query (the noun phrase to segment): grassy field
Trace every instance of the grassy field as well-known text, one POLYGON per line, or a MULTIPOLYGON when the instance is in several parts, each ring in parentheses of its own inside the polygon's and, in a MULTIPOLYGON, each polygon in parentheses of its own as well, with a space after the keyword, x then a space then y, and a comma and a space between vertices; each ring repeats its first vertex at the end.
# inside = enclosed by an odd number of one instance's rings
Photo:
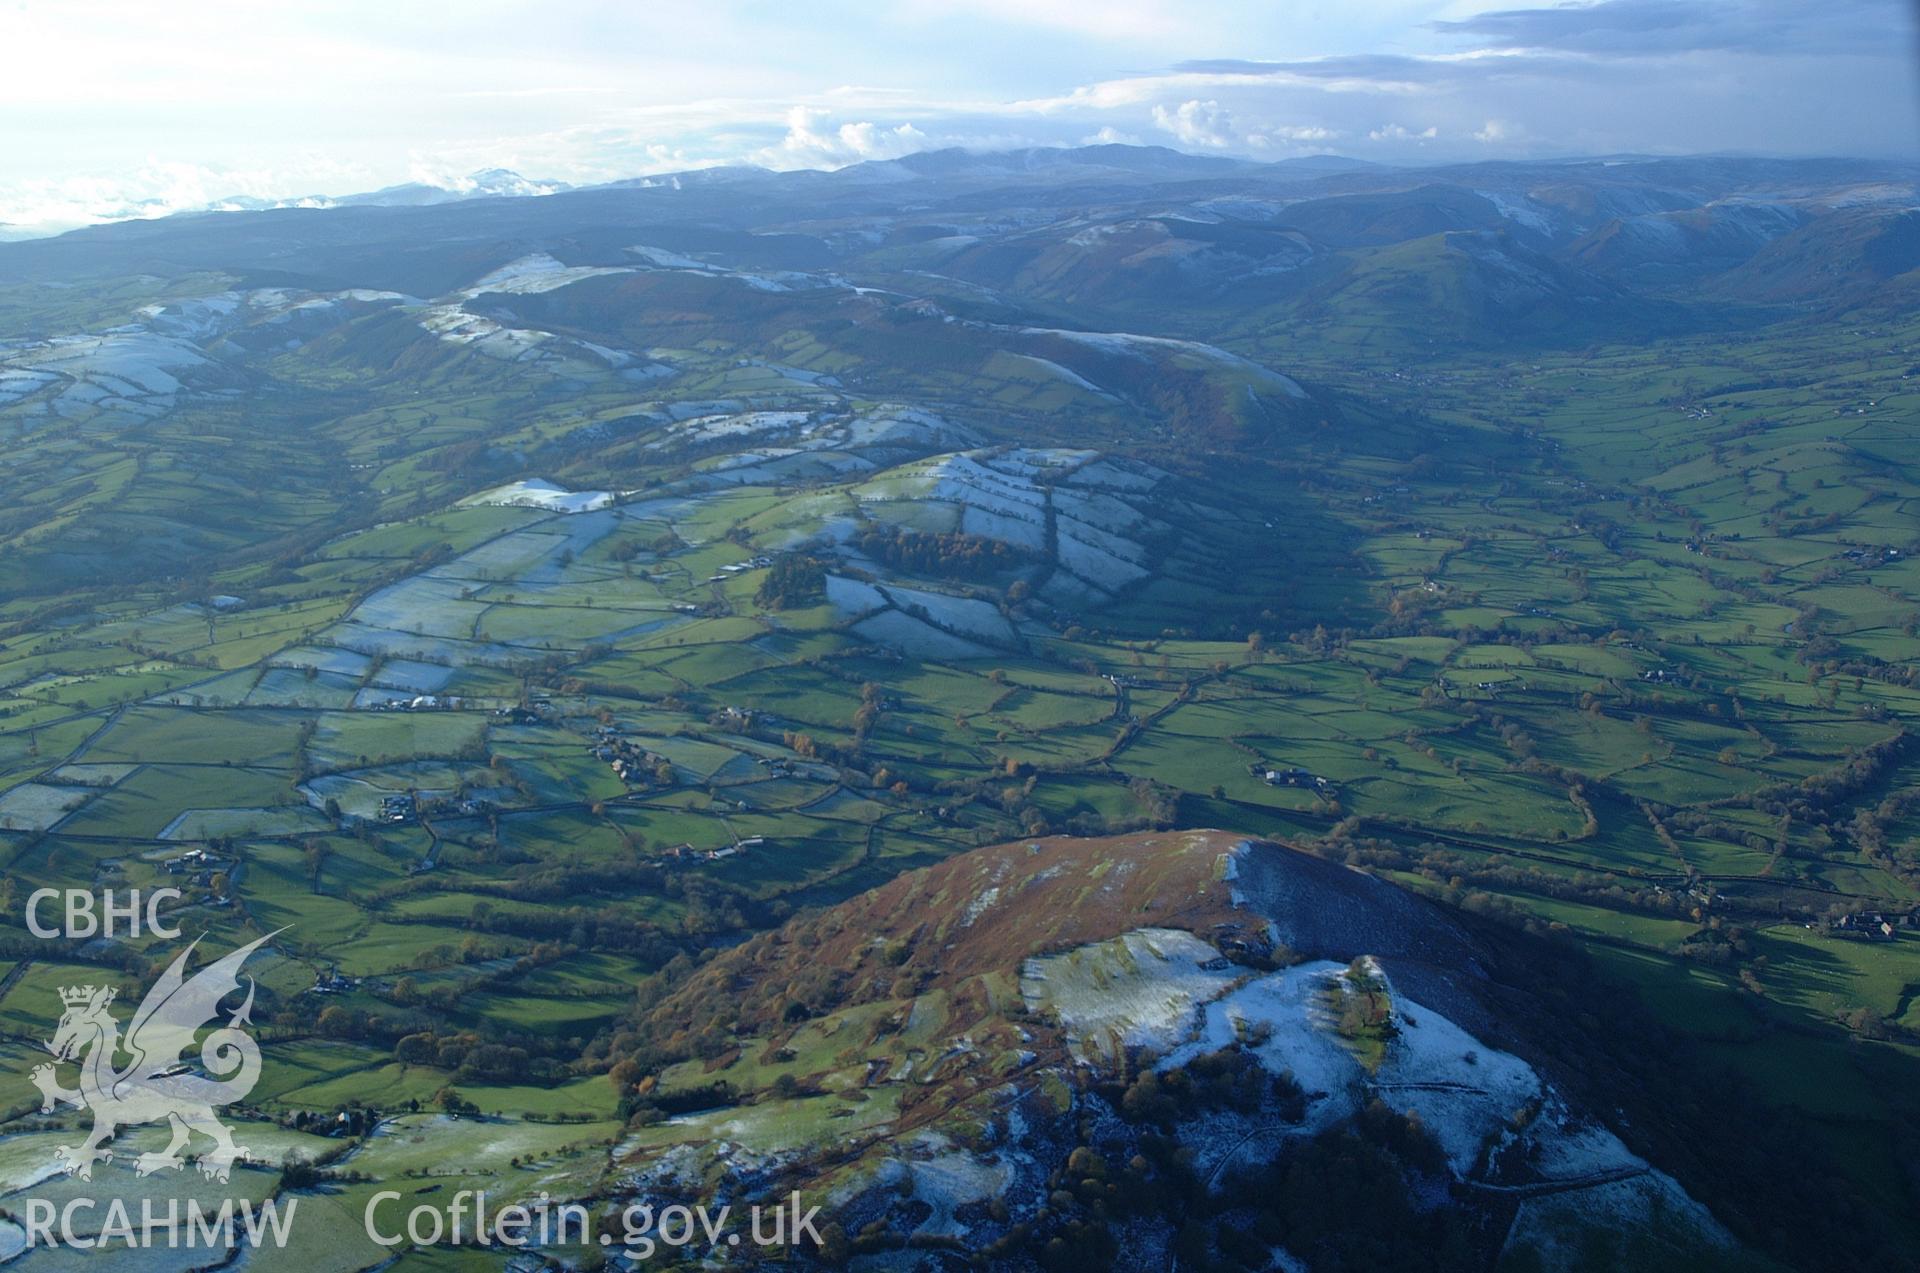
MULTIPOLYGON (((0 525, 0 844, 10 911, 38 886, 180 887, 183 931, 218 945, 281 930, 254 1012, 269 1043, 258 1114, 287 1132, 372 1106, 390 1116, 376 1134, 318 1136, 371 1177, 532 1188, 597 1179, 622 1131, 600 1056, 660 969, 974 846, 1048 833, 1207 825, 1286 838, 1583 946, 1672 1026, 1845 1147, 1863 1122, 1918 1115, 1920 929, 1897 925, 1920 901, 1920 613, 1913 320, 1875 327, 1789 322, 1753 333, 1384 373, 1350 330, 1296 345, 1250 327, 1232 345, 1388 413, 1284 453, 1209 457, 999 351, 977 373, 931 366, 898 373, 956 416, 863 443, 899 405, 781 376, 691 340, 674 392, 739 432, 708 431, 610 378, 514 381, 476 355, 361 376, 347 346, 285 351, 261 366, 279 425, 265 433, 217 395, 84 447, 39 415, 0 412, 13 449, 0 488, 34 523, 0 525), (575 513, 474 502, 517 454, 567 490, 608 492, 607 506, 575 513), (923 551, 913 532, 1011 543, 987 564, 923 551), (1891 940, 1836 937, 1828 920, 1849 912, 1893 917, 1891 940), (805 424, 755 441, 752 405, 792 410, 805 424), (822 579, 781 592, 789 565, 814 554, 822 579), (190 848, 214 855, 210 869, 168 868, 190 848), (1131 438, 1108 457, 1068 447, 1131 438)), ((62 985, 111 982, 134 999, 164 947, 145 941, 19 941, 0 989, 7 1049, 25 1052, 54 1028, 62 985)), ((647 1145, 721 1136, 764 1150, 884 1124, 897 1111, 830 1092, 775 1106, 696 1111, 631 1133, 647 1145)), ((670 1091, 728 1076, 745 1090, 823 1070, 835 1043, 798 1032, 793 1060, 748 1057, 659 1077, 670 1091)), ((784 361, 837 376, 882 363, 799 330, 776 334, 784 361)), ((43 1134, 30 1089, 10 1079, 6 1148, 25 1155, 43 1134)), ((358 1181, 312 1203, 351 1209, 370 1187, 358 1181)))

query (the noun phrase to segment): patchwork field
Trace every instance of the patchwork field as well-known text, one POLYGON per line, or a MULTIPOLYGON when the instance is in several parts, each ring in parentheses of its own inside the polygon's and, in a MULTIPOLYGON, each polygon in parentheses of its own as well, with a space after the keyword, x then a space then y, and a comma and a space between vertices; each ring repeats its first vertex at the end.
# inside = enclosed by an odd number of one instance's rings
MULTIPOLYGON (((0 903, 17 920, 35 888, 179 889, 169 917, 210 953, 274 933, 251 967, 265 1069, 245 1114, 266 1160, 243 1169, 246 1190, 353 1217, 378 1188, 610 1197, 629 1164, 724 1140, 746 1160, 914 1131, 914 1083, 955 1070, 924 1045, 972 1021, 928 991, 817 1013, 829 968, 794 975, 776 1025, 741 1026, 729 1001, 670 1040, 643 1039, 639 1023, 673 986, 762 933, 984 844, 1207 827, 1290 842, 1573 950, 1647 1006, 1676 1039, 1791 1116, 1865 1195, 1899 1198, 1899 1130, 1920 1119, 1920 448, 1920 326, 1909 313, 1843 320, 1758 310, 1730 329, 1493 357, 1466 345, 1414 357, 1360 318, 1316 323, 1223 303, 1203 333, 1074 331, 927 265, 920 241, 875 250, 862 278, 579 241, 385 288, 311 292, 201 274, 102 292, 84 330, 6 343, 0 382, 0 903)), ((63 986, 110 984, 134 1004, 176 947, 145 933, 37 941, 12 922, 1 950, 0 1210, 48 1181, 45 1152, 75 1116, 43 1113, 25 1075, 61 1016, 63 986)), ((1210 986, 1225 976, 1149 919, 1126 941, 1037 966, 1032 1012, 1080 1020, 1089 1049, 1123 1063, 1129 1022, 1160 983, 1129 980, 1150 958, 1210 986)), ((378 1250, 314 1247, 244 1256, 244 1268, 368 1268, 378 1250)), ((74 321, 76 299, 36 285, 12 300, 43 325, 74 321)), ((410 1252, 405 1267, 503 1267, 499 1253, 410 1252)), ((996 1074, 1023 1065, 1011 1017, 993 1019, 996 1074)), ((1025 1001, 1007 979, 971 989, 1000 1007, 1025 1001)))

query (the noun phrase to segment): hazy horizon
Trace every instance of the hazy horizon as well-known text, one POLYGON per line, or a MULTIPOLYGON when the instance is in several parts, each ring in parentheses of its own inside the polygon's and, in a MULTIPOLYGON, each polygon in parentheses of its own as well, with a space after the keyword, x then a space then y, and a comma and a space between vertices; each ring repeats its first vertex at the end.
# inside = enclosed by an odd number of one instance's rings
POLYGON ((1157 0, 1101 7, 999 0, 914 0, 873 13, 844 3, 797 15, 753 4, 565 5, 557 12, 510 0, 462 6, 452 36, 441 5, 396 12, 357 3, 320 14, 266 13, 226 2, 168 11, 104 1, 0 14, 0 30, 20 69, 0 91, 12 145, 0 160, 0 223, 17 235, 206 207, 221 200, 344 196, 415 181, 456 189, 474 172, 501 167, 540 182, 590 184, 724 164, 823 169, 937 149, 1000 150, 1120 142, 1264 161, 1327 153, 1394 165, 1674 153, 1920 159, 1912 8, 1893 0, 1856 0, 1814 9, 1766 0, 1625 0, 1520 8, 1458 0, 1387 0, 1301 13, 1233 2, 1197 15, 1157 0))

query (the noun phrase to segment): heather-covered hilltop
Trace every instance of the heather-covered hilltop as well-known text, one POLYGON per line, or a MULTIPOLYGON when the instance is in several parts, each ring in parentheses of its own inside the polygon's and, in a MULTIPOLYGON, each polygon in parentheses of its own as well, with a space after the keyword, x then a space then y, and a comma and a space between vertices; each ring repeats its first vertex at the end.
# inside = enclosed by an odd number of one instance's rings
POLYGON ((615 1195, 659 1204, 708 1196, 747 1198, 799 1186, 833 1219, 822 1261, 885 1255, 941 1261, 969 1251, 1019 1267, 1205 1268, 1264 1249, 1314 1268, 1560 1266, 1607 1254, 1642 1266, 1751 1267, 1758 1258, 1649 1154, 1618 1108, 1589 1104, 1611 1078, 1597 1058, 1563 1069, 1559 1029, 1532 976, 1507 977, 1529 939, 1477 928, 1390 883, 1309 854, 1215 830, 1088 839, 1046 838, 976 850, 754 939, 676 978, 671 970, 614 1045, 613 1076, 638 1127, 616 1153, 615 1195))

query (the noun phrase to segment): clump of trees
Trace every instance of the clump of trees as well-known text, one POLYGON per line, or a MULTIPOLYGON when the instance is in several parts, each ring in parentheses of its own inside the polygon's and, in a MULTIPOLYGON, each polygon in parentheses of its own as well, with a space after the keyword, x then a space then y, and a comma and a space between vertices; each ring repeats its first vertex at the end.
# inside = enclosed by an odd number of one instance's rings
POLYGON ((819 603, 825 599, 825 564, 818 559, 804 554, 786 554, 777 558, 758 588, 755 600, 764 608, 777 610, 803 607, 819 603))
POLYGON ((1024 564, 1025 554, 1002 540, 961 532, 931 533, 872 523, 853 540, 862 552, 877 561, 916 574, 955 579, 978 580, 999 576, 1024 564))

